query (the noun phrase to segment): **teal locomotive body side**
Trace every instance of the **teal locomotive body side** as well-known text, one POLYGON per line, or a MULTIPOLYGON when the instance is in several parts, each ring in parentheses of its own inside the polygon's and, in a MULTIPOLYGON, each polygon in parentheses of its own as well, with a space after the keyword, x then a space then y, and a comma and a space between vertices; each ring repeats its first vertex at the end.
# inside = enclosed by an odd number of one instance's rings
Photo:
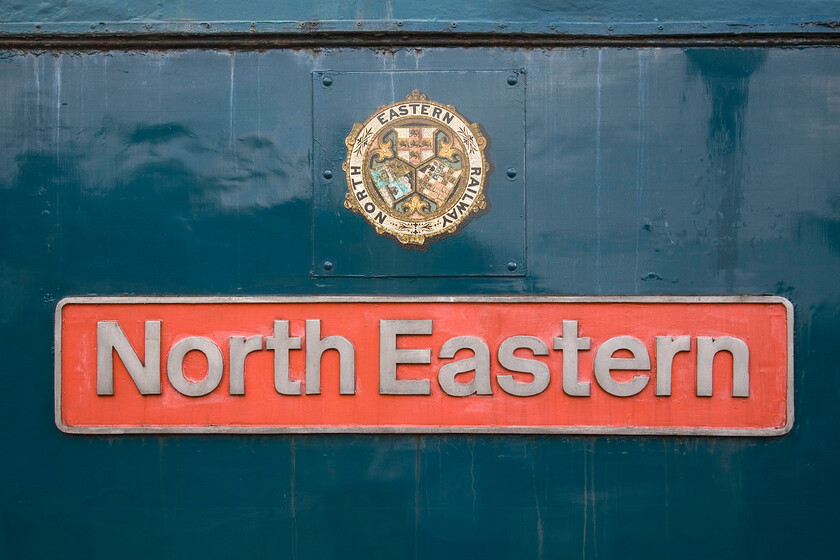
POLYGON ((430 3, 420 8, 408 2, 231 4, 86 2, 79 5, 14 3, 0 9, 0 158, 0 356, 4 358, 0 481, 0 555, 6 558, 75 557, 268 557, 711 558, 831 557, 840 459, 840 369, 832 354, 840 324, 840 16, 832 2, 732 2, 678 11, 648 0, 614 6, 594 0, 563 9, 548 2, 430 3), (71 435, 57 429, 53 416, 54 313, 59 299, 73 296, 522 295, 781 295, 794 304, 795 421, 791 432, 777 437, 409 434, 71 435), (346 134, 380 107, 403 99, 416 88, 485 127, 493 169, 485 186, 490 210, 423 251, 407 250, 346 209, 346 134))

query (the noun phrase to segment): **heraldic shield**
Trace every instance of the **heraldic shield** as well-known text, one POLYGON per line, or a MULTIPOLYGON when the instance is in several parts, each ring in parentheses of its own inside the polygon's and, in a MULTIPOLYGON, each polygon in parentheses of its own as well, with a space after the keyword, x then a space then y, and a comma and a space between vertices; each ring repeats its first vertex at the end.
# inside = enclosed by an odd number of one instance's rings
POLYGON ((436 127, 400 127, 382 132, 371 147, 375 154, 370 163, 370 174, 384 203, 409 219, 426 219, 430 213, 443 206, 453 193, 461 175, 464 163, 463 148, 456 138, 450 139, 445 132, 436 127))
POLYGON ((470 123, 450 105, 439 105, 415 89, 404 101, 382 107, 363 124, 356 124, 347 139, 348 159, 344 165, 348 181, 348 190, 345 207, 364 216, 380 234, 392 237, 408 248, 424 249, 433 241, 456 234, 463 225, 488 208, 484 194, 484 181, 491 167, 484 154, 487 142, 478 125, 470 123))

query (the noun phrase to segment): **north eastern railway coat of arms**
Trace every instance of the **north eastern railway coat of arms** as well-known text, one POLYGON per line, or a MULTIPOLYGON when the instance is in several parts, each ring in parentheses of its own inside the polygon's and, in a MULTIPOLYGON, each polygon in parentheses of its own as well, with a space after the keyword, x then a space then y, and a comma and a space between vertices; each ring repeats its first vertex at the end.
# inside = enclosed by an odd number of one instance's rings
POLYGON ((478 124, 467 121, 454 107, 432 101, 418 90, 414 90, 402 101, 381 107, 362 124, 355 124, 346 141, 348 156, 343 168, 346 173, 348 187, 344 207, 363 216, 378 234, 391 237, 407 248, 424 250, 433 242, 456 234, 472 219, 488 210, 483 186, 492 168, 484 153, 488 143, 478 124))

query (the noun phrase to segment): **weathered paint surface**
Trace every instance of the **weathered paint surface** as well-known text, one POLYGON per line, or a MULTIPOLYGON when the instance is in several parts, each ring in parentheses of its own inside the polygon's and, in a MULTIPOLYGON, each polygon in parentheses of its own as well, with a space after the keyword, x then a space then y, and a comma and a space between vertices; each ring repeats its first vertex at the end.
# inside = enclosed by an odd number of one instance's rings
POLYGON ((309 33, 317 31, 409 31, 461 33, 484 32, 500 34, 530 33, 608 35, 743 33, 763 32, 780 33, 840 33, 840 11, 833 0, 714 0, 686 3, 651 0, 587 0, 575 2, 544 0, 461 2, 434 0, 424 2, 421 9, 411 0, 369 1, 326 0, 313 3, 264 0, 241 2, 194 0, 116 2, 112 0, 43 1, 9 0, 0 7, 0 33, 30 33, 37 34, 68 33, 102 34, 119 33, 187 33, 206 34, 229 32, 251 33, 309 33))
MULTIPOLYGON (((6 557, 86 556, 95 557, 205 556, 268 557, 559 557, 831 557, 838 491, 840 370, 834 353, 840 321, 840 186, 840 52, 835 48, 771 49, 636 49, 317 51, 123 53, 39 55, 7 51, 0 60, 0 322, 3 392, 0 479, 0 549, 6 557), (143 294, 453 294, 781 294, 796 305, 795 347, 796 423, 789 435, 769 439, 445 436, 195 436, 75 437, 60 433, 53 424, 52 347, 54 305, 63 296, 143 294), (527 275, 516 277, 315 277, 310 237, 313 221, 311 71, 472 69, 527 68, 526 155, 527 275)), ((428 253, 406 252, 404 266, 436 267, 434 246, 428 253)), ((508 186, 503 173, 493 174, 488 192, 508 186)), ((384 105, 406 94, 372 91, 384 105)), ((493 239, 471 239, 479 255, 493 239)))

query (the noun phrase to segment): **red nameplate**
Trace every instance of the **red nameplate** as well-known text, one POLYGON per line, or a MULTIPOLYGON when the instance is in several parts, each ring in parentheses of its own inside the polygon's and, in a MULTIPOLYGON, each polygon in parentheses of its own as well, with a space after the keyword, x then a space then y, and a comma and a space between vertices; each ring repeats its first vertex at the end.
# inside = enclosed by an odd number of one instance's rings
POLYGON ((56 423, 63 431, 75 433, 179 432, 455 432, 776 435, 786 433, 793 425, 792 346, 793 312, 790 302, 781 297, 521 297, 386 298, 382 297, 229 298, 67 298, 56 310, 56 423))

